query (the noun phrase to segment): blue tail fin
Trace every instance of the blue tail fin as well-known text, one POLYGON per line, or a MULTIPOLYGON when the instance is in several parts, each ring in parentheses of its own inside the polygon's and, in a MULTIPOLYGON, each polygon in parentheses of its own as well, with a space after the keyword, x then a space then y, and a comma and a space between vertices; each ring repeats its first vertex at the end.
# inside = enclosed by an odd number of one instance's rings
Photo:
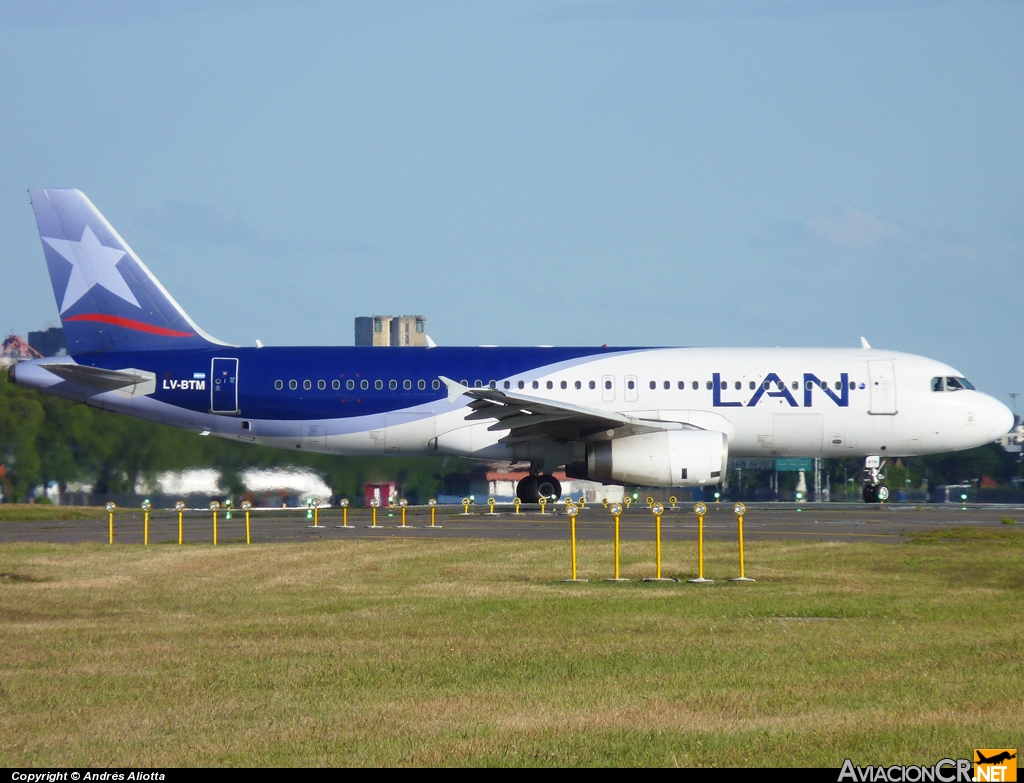
POLYGON ((204 333, 188 316, 84 194, 76 189, 30 189, 30 196, 68 348, 70 354, 116 351, 157 350, 210 347, 225 344, 204 333))

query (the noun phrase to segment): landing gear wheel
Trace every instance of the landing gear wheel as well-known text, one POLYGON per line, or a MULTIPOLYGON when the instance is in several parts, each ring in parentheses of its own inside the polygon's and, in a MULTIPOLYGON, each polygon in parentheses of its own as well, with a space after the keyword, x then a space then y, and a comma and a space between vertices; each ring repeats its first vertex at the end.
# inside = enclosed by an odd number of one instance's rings
POLYGON ((551 475, 542 475, 537 478, 537 491, 538 497, 545 497, 548 502, 553 502, 558 500, 562 493, 560 482, 551 475))
POLYGON ((876 485, 865 485, 863 491, 864 502, 869 503, 877 503, 886 501, 889 497, 889 490, 885 485, 880 484, 876 485))
POLYGON ((523 503, 535 504, 539 501, 538 484, 538 476, 527 476, 518 482, 516 490, 516 494, 519 500, 523 503))

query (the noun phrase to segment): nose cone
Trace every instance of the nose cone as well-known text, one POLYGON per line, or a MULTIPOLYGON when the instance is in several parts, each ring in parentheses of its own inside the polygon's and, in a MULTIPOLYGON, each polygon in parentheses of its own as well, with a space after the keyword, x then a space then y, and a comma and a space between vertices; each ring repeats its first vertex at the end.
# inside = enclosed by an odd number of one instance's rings
POLYGON ((991 397, 989 401, 990 409, 991 440, 995 440, 1008 433, 1014 427, 1014 415, 1006 405, 991 397))

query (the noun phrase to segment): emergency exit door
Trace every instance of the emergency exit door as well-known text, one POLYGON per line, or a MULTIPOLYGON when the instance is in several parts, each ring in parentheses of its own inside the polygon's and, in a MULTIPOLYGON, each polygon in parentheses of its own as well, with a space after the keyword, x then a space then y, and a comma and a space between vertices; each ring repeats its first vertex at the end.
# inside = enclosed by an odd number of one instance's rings
POLYGON ((238 359, 232 358, 214 358, 212 362, 211 379, 211 412, 233 414, 238 413, 238 388, 237 384, 238 366, 238 359))

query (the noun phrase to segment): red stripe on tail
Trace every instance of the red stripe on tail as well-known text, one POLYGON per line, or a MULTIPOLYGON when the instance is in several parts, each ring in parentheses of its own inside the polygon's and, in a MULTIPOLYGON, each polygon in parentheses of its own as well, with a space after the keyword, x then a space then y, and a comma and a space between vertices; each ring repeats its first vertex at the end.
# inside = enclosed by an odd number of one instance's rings
POLYGON ((104 323, 156 335, 170 337, 194 337, 196 333, 177 331, 126 318, 104 314, 82 314, 65 318, 66 321, 83 321, 104 323))

